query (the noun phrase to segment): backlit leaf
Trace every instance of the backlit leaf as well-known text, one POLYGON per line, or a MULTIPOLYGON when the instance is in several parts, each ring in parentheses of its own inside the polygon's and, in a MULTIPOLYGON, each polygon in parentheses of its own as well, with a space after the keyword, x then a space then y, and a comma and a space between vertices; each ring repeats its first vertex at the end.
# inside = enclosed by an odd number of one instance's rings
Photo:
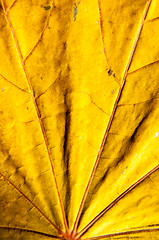
POLYGON ((66 0, 57 1, 45 0, 1 0, 0 25, 1 32, 0 37, 0 165, 0 239, 7 240, 66 239, 70 240, 83 239, 135 239, 154 240, 159 239, 159 196, 159 156, 159 99, 159 2, 155 0, 123 0, 119 1, 83 0, 78 1, 66 0))

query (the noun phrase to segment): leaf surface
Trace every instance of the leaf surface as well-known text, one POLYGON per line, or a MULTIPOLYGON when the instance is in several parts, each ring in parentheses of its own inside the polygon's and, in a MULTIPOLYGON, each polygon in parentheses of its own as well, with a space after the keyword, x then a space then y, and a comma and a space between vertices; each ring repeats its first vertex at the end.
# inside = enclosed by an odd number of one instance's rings
POLYGON ((10 239, 21 240, 65 238, 71 240, 80 239, 159 239, 159 224, 158 219, 159 211, 158 186, 159 150, 158 146, 159 128, 158 120, 159 116, 158 100, 159 90, 158 78, 159 72, 158 66, 159 62, 158 45, 159 39, 159 3, 154 0, 141 0, 103 1, 74 1, 70 0, 60 1, 1 0, 0 26, 1 30, 0 43, 1 48, 0 65, 0 181, 0 235, 2 240, 10 239))

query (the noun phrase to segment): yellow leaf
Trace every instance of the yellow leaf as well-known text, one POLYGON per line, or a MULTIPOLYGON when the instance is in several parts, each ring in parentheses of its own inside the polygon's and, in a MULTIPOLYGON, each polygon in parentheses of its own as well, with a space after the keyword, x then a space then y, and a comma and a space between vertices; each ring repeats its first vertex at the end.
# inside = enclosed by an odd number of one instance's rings
POLYGON ((67 240, 88 239, 94 240, 103 239, 159 239, 159 171, 159 126, 158 122, 159 116, 159 77, 159 2, 154 0, 123 0, 119 1, 83 0, 76 1, 66 0, 57 1, 45 0, 1 0, 0 27, 1 31, 0 40, 0 156, 0 240, 42 240, 54 238, 67 240))

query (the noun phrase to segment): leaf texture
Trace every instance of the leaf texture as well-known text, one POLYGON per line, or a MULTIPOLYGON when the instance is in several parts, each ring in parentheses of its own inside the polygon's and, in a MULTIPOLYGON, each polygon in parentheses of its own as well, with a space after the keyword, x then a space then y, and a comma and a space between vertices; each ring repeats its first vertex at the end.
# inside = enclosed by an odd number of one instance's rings
POLYGON ((154 0, 130 0, 112 1, 91 0, 80 1, 64 0, 59 1, 43 0, 1 0, 0 25, 1 32, 0 37, 1 54, 0 59, 0 201, 0 236, 2 240, 63 239, 75 240, 80 239, 159 239, 159 200, 158 196, 159 166, 159 126, 158 122, 159 116, 158 98, 159 94, 159 56, 158 52, 159 32, 159 2, 154 0))

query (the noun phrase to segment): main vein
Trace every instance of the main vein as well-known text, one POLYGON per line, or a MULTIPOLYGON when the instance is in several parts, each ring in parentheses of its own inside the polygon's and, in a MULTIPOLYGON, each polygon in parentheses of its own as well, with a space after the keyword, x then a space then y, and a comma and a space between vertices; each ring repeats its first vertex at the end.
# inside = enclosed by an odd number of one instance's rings
POLYGON ((27 232, 29 233, 41 235, 47 237, 58 239, 62 239, 61 237, 52 235, 45 233, 30 229, 17 227, 5 226, 0 226, 0 229, 5 230, 16 231, 21 233, 22 232, 27 232))
POLYGON ((142 182, 148 177, 152 174, 159 169, 159 165, 158 165, 152 169, 147 173, 139 179, 133 184, 122 193, 113 201, 105 208, 89 223, 76 235, 76 239, 79 238, 99 220, 97 219, 99 219, 109 210, 115 205, 120 201, 118 200, 120 200, 130 192, 137 186, 142 182))
MULTIPOLYGON (((122 83, 121 83, 113 108, 112 113, 111 115, 103 137, 102 142, 95 161, 90 177, 83 196, 75 221, 72 233, 74 235, 76 234, 78 225, 83 208, 86 200, 89 189, 91 184, 100 158, 103 151, 104 146, 106 142, 109 132, 110 129, 116 112, 118 105, 120 99, 126 82, 127 74, 128 76, 128 71, 130 67, 137 45, 144 23, 145 20, 151 4, 152 0, 149 0, 143 15, 138 31, 134 42, 124 71, 122 83)), ((98 4, 99 2, 99 0, 98 0, 98 4)))
POLYGON ((120 236, 125 237, 131 235, 140 233, 140 234, 144 233, 148 233, 157 232, 159 231, 159 229, 157 226, 156 228, 152 228, 140 229, 132 230, 121 232, 114 233, 110 234, 102 235, 94 237, 89 238, 85 238, 82 240, 95 240, 109 238, 111 239, 113 237, 118 237, 120 236))
POLYGON ((7 11, 6 12, 5 6, 3 2, 3 0, 1 0, 2 5, 5 15, 6 20, 10 28, 11 33, 13 38, 19 55, 23 70, 25 75, 26 81, 28 85, 29 92, 31 96, 36 112, 37 116, 40 126, 41 130, 44 140, 48 155, 52 171, 58 196, 62 214, 65 228, 67 233, 68 231, 68 227, 65 214, 64 209, 61 198, 58 186, 57 181, 55 174, 53 163, 49 146, 46 134, 43 123, 40 116, 40 112, 38 108, 38 106, 35 99, 34 92, 32 87, 31 82, 28 76, 25 66, 21 50, 15 35, 14 30, 7 11))
POLYGON ((17 192, 22 196, 41 214, 49 223, 55 227, 55 229, 57 229, 59 233, 62 233, 60 229, 44 214, 29 198, 18 188, 5 176, 0 172, 0 174, 7 183, 8 181, 8 185, 9 184, 15 189, 16 189, 17 192))

